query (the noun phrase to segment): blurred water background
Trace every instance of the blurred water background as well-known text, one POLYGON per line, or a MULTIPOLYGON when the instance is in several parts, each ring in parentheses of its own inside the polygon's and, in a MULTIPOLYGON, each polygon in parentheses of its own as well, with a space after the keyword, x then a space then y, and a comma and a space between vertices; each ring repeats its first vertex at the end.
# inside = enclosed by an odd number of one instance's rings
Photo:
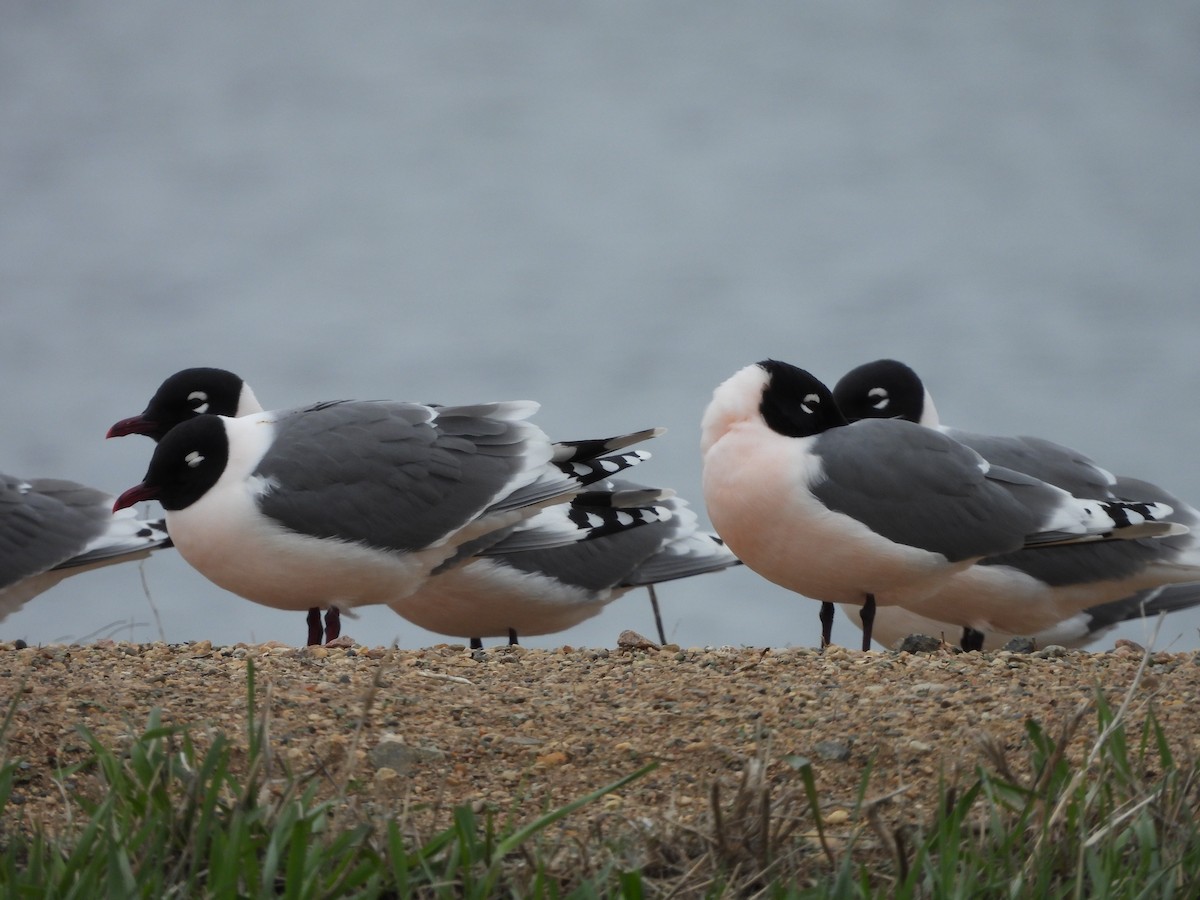
MULTIPOLYGON (((146 439, 102 440, 112 421, 139 412, 162 378, 187 365, 221 365, 245 376, 268 407, 347 397, 453 402, 530 397, 544 404, 537 419, 553 436, 576 438, 667 425, 639 479, 673 487, 702 513, 697 422, 714 386, 740 366, 771 355, 800 364, 832 382, 853 365, 885 355, 907 360, 926 378, 946 422, 979 430, 1044 435, 1084 450, 1115 471, 1156 481, 1200 506, 1197 344, 1200 337, 1200 7, 1188 2, 836 3, 304 3, 104 4, 27 0, 5 4, 0 48, 0 470, 67 477, 117 492, 140 480, 152 447, 146 439)), ((3 636, 41 642, 109 637, 137 640, 303 640, 303 615, 260 608, 214 587, 170 552, 75 579, 36 599, 1 625, 3 636)), ((669 637, 682 644, 814 645, 818 607, 742 570, 666 585, 660 591, 669 637)), ((626 626, 652 634, 649 606, 639 591, 577 629, 526 644, 609 645, 626 626)), ((345 629, 362 642, 421 646, 441 639, 375 608, 345 629)), ((1170 617, 1159 643, 1179 650, 1199 647, 1200 613, 1170 617)), ((858 632, 839 618, 834 639, 853 645, 858 632)))

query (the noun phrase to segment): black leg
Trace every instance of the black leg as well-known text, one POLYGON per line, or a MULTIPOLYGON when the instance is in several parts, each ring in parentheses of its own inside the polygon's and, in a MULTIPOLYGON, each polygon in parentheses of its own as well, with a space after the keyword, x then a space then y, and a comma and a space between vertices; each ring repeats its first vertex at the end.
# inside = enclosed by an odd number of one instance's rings
POLYGON ((509 646, 514 646, 518 645, 518 636, 516 630, 512 628, 508 628, 508 640, 509 646))
POLYGON ((321 618, 321 609, 314 607, 309 610, 307 614, 308 635, 307 642, 308 645, 318 645, 322 643, 323 628, 321 618))
POLYGON ((985 637, 984 633, 973 628, 969 627, 964 627, 960 645, 963 650, 968 652, 973 651, 982 651, 985 637))
POLYGON ((831 644, 831 640, 832 628, 835 610, 833 603, 827 602, 822 602, 819 615, 822 628, 821 639, 821 648, 823 649, 831 644))
POLYGON ((653 585, 647 585, 660 644, 665 646, 666 642, 665 633, 655 590, 653 585))
POLYGON ((326 643, 340 636, 340 611, 336 606, 332 606, 325 612, 325 641, 326 643))
POLYGON ((471 637, 470 640, 469 646, 471 650, 482 650, 483 648, 482 642, 481 638, 477 637, 471 637))
POLYGON ((862 649, 866 651, 871 649, 872 634, 876 611, 876 602, 873 594, 867 594, 865 602, 860 613, 863 629, 863 636, 862 649))

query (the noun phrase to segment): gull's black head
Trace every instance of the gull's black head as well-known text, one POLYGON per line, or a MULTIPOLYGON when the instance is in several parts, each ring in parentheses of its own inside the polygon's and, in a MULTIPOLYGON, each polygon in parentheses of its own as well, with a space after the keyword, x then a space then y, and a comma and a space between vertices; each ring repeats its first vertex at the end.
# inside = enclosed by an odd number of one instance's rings
POLYGON ((107 436, 112 437, 134 434, 143 434, 159 442, 176 424, 206 413, 231 417, 259 411, 253 395, 240 377, 223 369, 200 367, 182 370, 167 378, 160 386, 140 415, 121 420, 111 427, 107 436), (244 408, 248 397, 255 408, 244 408))
POLYGON ((850 371, 838 381, 833 390, 835 401, 848 420, 853 421, 868 418, 898 418, 920 424, 926 409, 926 393, 924 385, 913 369, 903 363, 887 358, 862 365, 850 371))
POLYGON ((828 388, 809 372, 787 363, 768 359, 757 364, 767 375, 759 407, 763 419, 772 430, 787 437, 808 437, 847 423, 828 388))
POLYGON ((144 500, 158 500, 166 511, 184 510, 203 497, 218 481, 225 469, 229 455, 229 444, 224 421, 215 415, 200 415, 177 425, 158 443, 142 483, 124 492, 114 504, 114 511, 144 500))

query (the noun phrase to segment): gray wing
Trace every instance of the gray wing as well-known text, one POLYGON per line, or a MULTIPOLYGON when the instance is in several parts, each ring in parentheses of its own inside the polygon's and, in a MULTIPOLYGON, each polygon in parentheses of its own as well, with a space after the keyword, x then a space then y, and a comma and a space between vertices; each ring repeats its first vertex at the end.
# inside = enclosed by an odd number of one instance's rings
POLYGON ((1061 488, 1081 499, 1101 499, 1109 497, 1114 481, 1113 475, 1082 454, 1068 447, 1040 438, 1023 436, 1011 437, 986 435, 946 428, 942 431, 955 440, 973 449, 993 464, 1018 471, 1061 488))
POLYGON ((641 488, 619 491, 611 488, 583 492, 569 501, 542 509, 533 516, 517 524, 493 531, 459 545, 454 554, 436 568, 434 574, 448 570, 475 556, 506 556, 510 554, 552 550, 579 542, 605 538, 617 532, 652 524, 669 515, 666 502, 655 506, 668 492, 661 489, 641 488))
MULTIPOLYGON (((1189 583, 1187 584, 1169 585, 1153 589, 1134 596, 1140 599, 1141 614, 1145 616, 1153 616, 1192 608, 1200 605, 1200 583, 1189 583)), ((1127 618, 1135 618, 1138 616, 1127 616, 1127 618)))
POLYGON ((125 517, 119 513, 111 516, 106 530, 92 540, 83 551, 56 566, 54 570, 73 570, 87 568, 96 568, 108 564, 146 558, 152 551, 173 546, 168 534, 164 519, 144 519, 133 516, 125 517))
POLYGON ((33 479, 26 481, 0 474, 0 588, 7 587, 22 579, 48 570, 82 552, 93 539, 104 532, 111 518, 111 498, 103 492, 72 482, 53 479, 33 479))
POLYGON ((809 488, 827 507, 856 519, 894 542, 942 554, 953 561, 1019 550, 1028 535, 1038 532, 1043 509, 1051 507, 1053 491, 1031 479, 1024 479, 1019 501, 1010 486, 1002 486, 985 473, 978 454, 937 431, 900 420, 866 419, 822 433, 815 444, 826 478, 809 488))
POLYGON ((259 499, 262 512, 295 532, 358 542, 385 549, 408 551, 426 547, 458 530, 517 484, 527 481, 519 476, 550 458, 550 448, 541 431, 523 421, 537 406, 519 403, 433 408, 417 404, 386 401, 346 401, 283 413, 276 420, 276 438, 254 472, 275 486, 259 499))
POLYGON ((622 585, 639 567, 679 534, 681 523, 678 512, 687 505, 662 489, 650 488, 622 479, 607 479, 598 489, 581 493, 569 503, 548 508, 523 524, 518 532, 488 549, 487 556, 498 556, 507 564, 521 571, 548 576, 566 584, 594 591, 622 585))
POLYGON ((1119 600, 1086 609, 1084 613, 1090 618, 1089 630, 1095 632, 1125 622, 1200 606, 1200 584, 1190 583, 1149 589, 1119 600))
MULTIPOLYGON (((1077 544, 1068 546, 1034 547, 981 560, 983 565, 1004 565, 1014 568, 1053 586, 1091 583, 1131 577, 1148 565, 1171 560, 1193 546, 1197 537, 1194 533, 1164 537, 1077 544)), ((1166 519, 1194 528, 1200 519, 1195 509, 1157 485, 1127 477, 1117 477, 1111 487, 1112 494, 1125 501, 1167 503, 1174 510, 1166 519)))
POLYGON ((1017 569, 1053 587, 1107 581, 1131 577, 1149 565, 1162 559, 1166 541, 1174 538, 1153 539, 1146 538, 1135 540, 1104 541, 1045 547, 1031 547, 1015 552, 991 556, 980 561, 980 565, 1002 565, 1017 569))
POLYGON ((504 554, 501 558, 504 563, 521 571, 549 576, 563 583, 593 591, 599 591, 618 586, 646 560, 659 550, 671 529, 671 521, 643 525, 599 538, 556 548, 504 554))
POLYGON ((623 584, 631 586, 646 586, 726 569, 742 563, 716 534, 698 532, 683 538, 670 542, 624 579, 623 584))
POLYGON ((720 570, 742 564, 717 535, 698 531, 698 518, 684 499, 673 497, 663 502, 672 511, 671 530, 658 550, 623 580, 622 584, 629 586, 645 586, 720 570))

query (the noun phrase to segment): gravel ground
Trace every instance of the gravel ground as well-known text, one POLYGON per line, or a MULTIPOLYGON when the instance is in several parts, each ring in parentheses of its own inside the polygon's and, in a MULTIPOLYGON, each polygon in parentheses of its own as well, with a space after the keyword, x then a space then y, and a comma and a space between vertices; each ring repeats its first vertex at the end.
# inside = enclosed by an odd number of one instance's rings
MULTIPOLYGON (((872 770, 867 797, 896 796, 877 810, 893 824, 927 821, 940 777, 984 762, 980 737, 989 736, 1021 767, 1026 719, 1037 719, 1052 733, 1099 689, 1117 705, 1135 681, 1144 653, 1129 643, 1099 654, 1048 648, 1033 654, 964 654, 943 650, 925 654, 798 649, 628 647, 544 650, 496 648, 474 653, 453 644, 412 651, 346 645, 300 649, 275 645, 126 644, 26 647, 0 643, 0 696, 18 699, 6 734, 7 754, 24 762, 7 815, 57 826, 65 817, 67 795, 96 788, 80 775, 59 786, 55 768, 84 759, 87 750, 76 726, 87 726, 112 748, 140 732, 152 707, 161 709, 164 722, 191 726, 201 745, 215 728, 246 746, 247 666, 254 660, 260 706, 267 709, 275 758, 295 773, 314 774, 332 786, 350 781, 345 803, 376 812, 471 803, 532 817, 658 760, 657 770, 568 819, 568 831, 647 821, 705 832, 713 782, 731 799, 748 761, 767 751, 764 777, 775 797, 800 787, 793 756, 811 759, 825 813, 836 834, 854 827, 852 809, 866 769, 872 770)), ((1130 717, 1138 723, 1152 706, 1177 750, 1200 751, 1195 712, 1200 706, 1200 655, 1163 653, 1151 656, 1131 698, 1130 717)), ((1073 748, 1081 756, 1096 729, 1090 714, 1073 748)))

